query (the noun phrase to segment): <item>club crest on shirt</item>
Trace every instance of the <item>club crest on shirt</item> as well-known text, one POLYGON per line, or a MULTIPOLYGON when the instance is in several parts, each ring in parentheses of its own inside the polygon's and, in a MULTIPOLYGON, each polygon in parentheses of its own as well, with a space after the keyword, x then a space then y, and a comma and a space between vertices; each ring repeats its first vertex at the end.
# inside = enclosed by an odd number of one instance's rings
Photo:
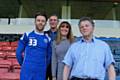
POLYGON ((43 40, 45 41, 43 42, 48 43, 48 40, 46 39, 43 40))

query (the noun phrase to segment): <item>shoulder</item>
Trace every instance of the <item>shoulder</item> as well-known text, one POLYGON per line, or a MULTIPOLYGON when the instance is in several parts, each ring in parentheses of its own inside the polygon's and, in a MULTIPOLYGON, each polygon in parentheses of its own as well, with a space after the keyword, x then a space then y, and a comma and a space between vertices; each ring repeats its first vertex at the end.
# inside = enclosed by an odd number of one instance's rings
POLYGON ((81 37, 76 37, 76 35, 74 38, 74 42, 81 41, 79 40, 83 37, 79 36, 81 37))
POLYGON ((48 31, 44 31, 44 34, 50 34, 50 30, 46 30, 48 31))
POLYGON ((20 39, 23 40, 23 39, 28 37, 32 32, 25 32, 20 39))
POLYGON ((80 45, 80 41, 75 41, 77 42, 72 43, 70 47, 70 48, 74 48, 79 46, 80 45))
POLYGON ((99 39, 95 39, 95 43, 97 44, 105 47, 109 47, 109 45, 104 41, 99 39))
POLYGON ((33 31, 29 32, 25 32, 24 34, 27 36, 30 36, 28 35, 33 34, 33 31))
POLYGON ((44 34, 47 38, 50 42, 51 40, 51 39, 48 34, 49 33, 44 32, 44 34))

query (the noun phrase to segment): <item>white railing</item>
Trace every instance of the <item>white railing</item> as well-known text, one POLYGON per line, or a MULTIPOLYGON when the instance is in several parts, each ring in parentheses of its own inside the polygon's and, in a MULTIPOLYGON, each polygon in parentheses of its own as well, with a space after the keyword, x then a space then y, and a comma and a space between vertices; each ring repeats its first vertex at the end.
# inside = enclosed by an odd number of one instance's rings
MULTIPOLYGON (((23 33, 27 31, 30 31, 34 29, 34 18, 12 18, 11 17, 10 22, 9 21, 9 19, 4 18, 0 18, 0 33, 7 33, 5 34, 12 33, 16 33, 20 34, 18 33, 23 33), (7 23, 11 23, 9 24, 7 23)), ((120 21, 106 20, 94 20, 95 24, 95 34, 96 36, 111 37, 120 37, 120 21)), ((67 21, 71 24, 73 32, 73 33, 75 36, 79 36, 81 35, 79 31, 78 25, 79 19, 60 19, 60 23, 59 24, 63 21, 67 21)), ((45 28, 45 30, 48 30, 49 28, 49 24, 47 21, 47 24, 45 28)))
MULTIPOLYGON (((11 18, 10 20, 7 18, 0 18, 0 25, 34 25, 34 18, 11 18)), ((115 21, 111 20, 94 20, 96 28, 97 27, 120 27, 120 21, 116 21, 115 19, 115 21)), ((78 26, 79 19, 60 19, 60 22, 65 21, 71 22, 69 23, 73 26, 78 26)))
POLYGON ((10 19, 4 18, 0 18, 0 25, 7 25, 8 24, 8 20, 10 19))

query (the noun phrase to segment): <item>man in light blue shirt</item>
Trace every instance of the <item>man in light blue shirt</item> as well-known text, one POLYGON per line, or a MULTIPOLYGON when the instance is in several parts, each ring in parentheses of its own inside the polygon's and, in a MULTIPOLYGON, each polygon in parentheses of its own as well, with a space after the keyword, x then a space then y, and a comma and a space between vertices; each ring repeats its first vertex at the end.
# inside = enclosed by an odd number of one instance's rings
POLYGON ((115 80, 115 73, 114 64, 115 62, 109 46, 103 41, 96 39, 93 35, 94 28, 94 24, 93 20, 92 20, 88 17, 84 17, 80 19, 79 24, 79 28, 82 35, 82 37, 79 41, 72 44, 67 53, 63 61, 65 64, 63 76, 63 80, 68 80, 70 74, 70 80, 104 80, 105 74, 107 70, 108 74, 109 80, 115 80))

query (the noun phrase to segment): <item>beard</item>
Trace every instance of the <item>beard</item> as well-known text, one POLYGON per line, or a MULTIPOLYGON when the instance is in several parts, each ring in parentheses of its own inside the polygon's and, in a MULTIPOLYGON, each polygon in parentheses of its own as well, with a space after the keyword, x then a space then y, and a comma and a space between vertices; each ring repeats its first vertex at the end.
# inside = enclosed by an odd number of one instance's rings
POLYGON ((42 32, 44 30, 44 26, 39 27, 41 26, 36 26, 36 30, 39 32, 42 32))

